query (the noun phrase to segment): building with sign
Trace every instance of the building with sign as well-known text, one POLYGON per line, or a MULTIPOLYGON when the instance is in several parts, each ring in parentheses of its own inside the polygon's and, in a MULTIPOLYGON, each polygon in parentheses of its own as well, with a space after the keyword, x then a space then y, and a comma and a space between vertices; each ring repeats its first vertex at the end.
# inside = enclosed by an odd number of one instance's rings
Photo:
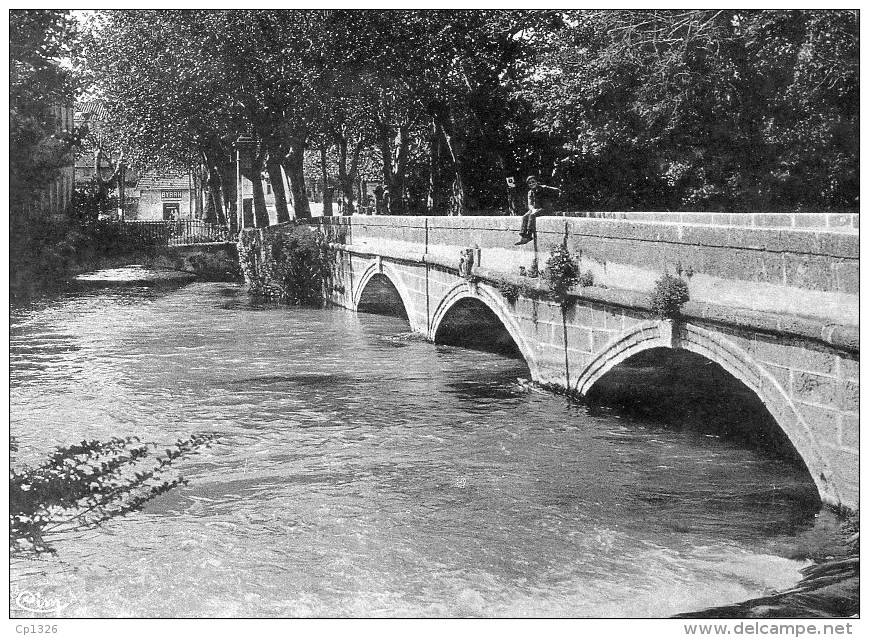
POLYGON ((138 204, 135 216, 130 219, 147 220, 168 220, 195 219, 200 216, 197 204, 197 194, 191 174, 160 174, 149 172, 141 176, 134 190, 133 197, 137 198, 138 204))

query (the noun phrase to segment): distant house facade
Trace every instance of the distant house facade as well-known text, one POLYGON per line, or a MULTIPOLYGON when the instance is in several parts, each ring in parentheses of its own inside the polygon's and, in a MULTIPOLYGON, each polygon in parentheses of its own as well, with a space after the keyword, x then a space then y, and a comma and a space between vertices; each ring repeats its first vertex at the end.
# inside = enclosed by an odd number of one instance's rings
MULTIPOLYGON (((60 216, 65 214, 71 201, 74 187, 74 158, 71 152, 65 157, 65 164, 58 169, 56 177, 39 192, 32 201, 20 203, 22 209, 27 215, 60 216)), ((74 110, 72 106, 66 105, 56 105, 51 109, 54 120, 54 127, 56 132, 72 131, 74 127, 74 110)))
POLYGON ((197 219, 201 217, 201 212, 198 203, 198 193, 191 175, 182 173, 170 174, 166 173, 146 172, 139 179, 131 194, 137 201, 135 213, 130 215, 130 219, 145 220, 179 220, 197 219))

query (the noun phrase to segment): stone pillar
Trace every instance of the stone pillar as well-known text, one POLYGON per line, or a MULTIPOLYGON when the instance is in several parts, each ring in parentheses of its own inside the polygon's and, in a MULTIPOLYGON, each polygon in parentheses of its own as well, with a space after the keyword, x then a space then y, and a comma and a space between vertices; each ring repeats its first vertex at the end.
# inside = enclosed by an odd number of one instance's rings
POLYGON ((254 227, 253 210, 252 204, 246 212, 244 204, 244 185, 246 178, 243 176, 250 173, 253 161, 253 154, 256 149, 256 142, 253 138, 243 135, 238 138, 235 145, 236 153, 237 201, 237 210, 239 230, 254 227))

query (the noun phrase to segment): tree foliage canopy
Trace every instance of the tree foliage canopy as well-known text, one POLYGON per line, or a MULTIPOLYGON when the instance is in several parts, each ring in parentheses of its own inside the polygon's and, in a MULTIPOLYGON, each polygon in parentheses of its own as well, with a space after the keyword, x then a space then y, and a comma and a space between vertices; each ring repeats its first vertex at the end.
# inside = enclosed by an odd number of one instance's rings
POLYGON ((558 137, 571 157, 588 206, 723 208, 794 206, 855 206, 857 194, 857 16, 851 11, 628 10, 624 11, 577 11, 568 16, 569 27, 558 32, 537 78, 523 92, 533 104, 539 126, 558 137))
POLYGON ((395 211, 459 212, 507 207, 510 195, 504 177, 534 173, 559 179, 572 206, 582 209, 747 209, 852 207, 858 202, 858 33, 856 12, 824 10, 573 10, 361 11, 357 10, 101 11, 85 39, 90 80, 113 107, 122 136, 145 157, 197 163, 203 156, 228 156, 232 141, 243 132, 258 138, 263 158, 282 164, 291 180, 294 200, 304 196, 303 150, 331 149, 325 168, 345 192, 358 174, 360 155, 379 167, 395 211))

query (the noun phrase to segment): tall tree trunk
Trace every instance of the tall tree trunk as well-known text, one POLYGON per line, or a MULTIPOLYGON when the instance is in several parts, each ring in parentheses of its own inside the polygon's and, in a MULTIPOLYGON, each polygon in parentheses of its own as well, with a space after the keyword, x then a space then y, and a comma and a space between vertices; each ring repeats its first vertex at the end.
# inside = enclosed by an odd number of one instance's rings
POLYGON ((384 214, 392 214, 391 208, 392 190, 394 186, 393 180, 392 147, 390 129, 385 126, 381 126, 379 132, 379 141, 382 159, 383 181, 384 194, 383 195, 383 210, 384 214))
POLYGON ((324 143, 320 148, 320 158, 322 182, 322 197, 323 217, 332 217, 332 199, 328 184, 327 157, 327 145, 324 143))
POLYGON ((393 199, 393 206, 394 214, 401 215, 405 214, 405 195, 404 191, 406 180, 406 172, 409 155, 410 137, 408 126, 401 126, 398 134, 396 166, 393 175, 394 190, 393 199))
POLYGON ((220 193, 223 201, 223 211, 231 233, 238 233, 238 214, 236 200, 236 191, 235 162, 222 162, 215 167, 215 171, 218 173, 220 193))
POLYGON ((464 215, 466 206, 465 187, 464 185, 462 159, 463 145, 459 139, 455 132, 455 121, 452 113, 447 117, 441 119, 441 128, 443 132, 443 136, 452 159, 454 168, 454 178, 451 196, 452 202, 450 213, 456 215, 464 215))
POLYGON ((382 127, 380 133, 380 143, 383 160, 384 187, 388 190, 388 195, 384 194, 385 203, 387 214, 400 215, 404 213, 404 194, 405 174, 409 151, 410 138, 407 126, 400 126, 397 134, 393 137, 388 127, 382 127), (393 141, 396 146, 394 160, 393 157, 393 141))
POLYGON ((354 202, 355 194, 353 189, 354 183, 355 173, 358 168, 358 162, 359 146, 354 151, 354 159, 350 170, 348 171, 347 164, 348 156, 347 139, 342 136, 337 138, 336 145, 338 152, 338 179, 342 195, 342 199, 345 209, 345 214, 352 214, 354 211, 354 202))
POLYGON ((275 205, 278 224, 290 222, 290 217, 284 185, 283 174, 281 169, 281 165, 275 153, 269 153, 266 166, 270 179, 275 200, 275 205))
POLYGON ((248 177, 252 184, 253 200, 253 221, 255 227, 260 228, 269 226, 269 218, 266 206, 262 175, 265 153, 265 149, 258 149, 252 158, 250 175, 248 177))
POLYGON ((363 195, 361 191, 361 183, 359 183, 358 176, 361 153, 364 146, 364 142, 360 140, 355 145, 349 169, 345 171, 345 176, 346 182, 343 186, 347 195, 347 202, 349 207, 350 213, 355 212, 354 197, 358 202, 363 202, 363 195), (359 188, 358 192, 354 190, 355 186, 359 188))
POLYGON ((429 182, 427 200, 427 211, 429 215, 439 215, 442 207, 442 187, 440 175, 441 135, 440 126, 435 118, 432 123, 432 128, 429 141, 430 146, 429 163, 429 182))
POLYGON ((204 172, 203 168, 200 164, 192 173, 192 179, 194 206, 194 214, 196 219, 204 221, 203 208, 203 194, 204 190, 203 185, 203 176, 204 172))
POLYGON ((221 193, 221 178, 216 163, 221 154, 219 150, 215 152, 204 148, 200 153, 202 162, 201 169, 201 180, 203 191, 205 212, 204 219, 207 223, 212 223, 220 225, 227 225, 221 193))
POLYGON ((92 175, 92 178, 97 185, 99 194, 101 200, 103 195, 105 195, 106 185, 101 173, 101 166, 103 153, 102 148, 98 146, 94 153, 94 171, 92 175))
POLYGON ((286 156, 284 162, 284 167, 289 180, 295 216, 298 219, 311 219, 311 214, 304 179, 304 147, 300 145, 294 145, 286 156))
POLYGON ((208 186, 206 181, 206 185, 203 191, 205 196, 203 222, 210 224, 219 224, 216 210, 216 205, 213 190, 208 186))

